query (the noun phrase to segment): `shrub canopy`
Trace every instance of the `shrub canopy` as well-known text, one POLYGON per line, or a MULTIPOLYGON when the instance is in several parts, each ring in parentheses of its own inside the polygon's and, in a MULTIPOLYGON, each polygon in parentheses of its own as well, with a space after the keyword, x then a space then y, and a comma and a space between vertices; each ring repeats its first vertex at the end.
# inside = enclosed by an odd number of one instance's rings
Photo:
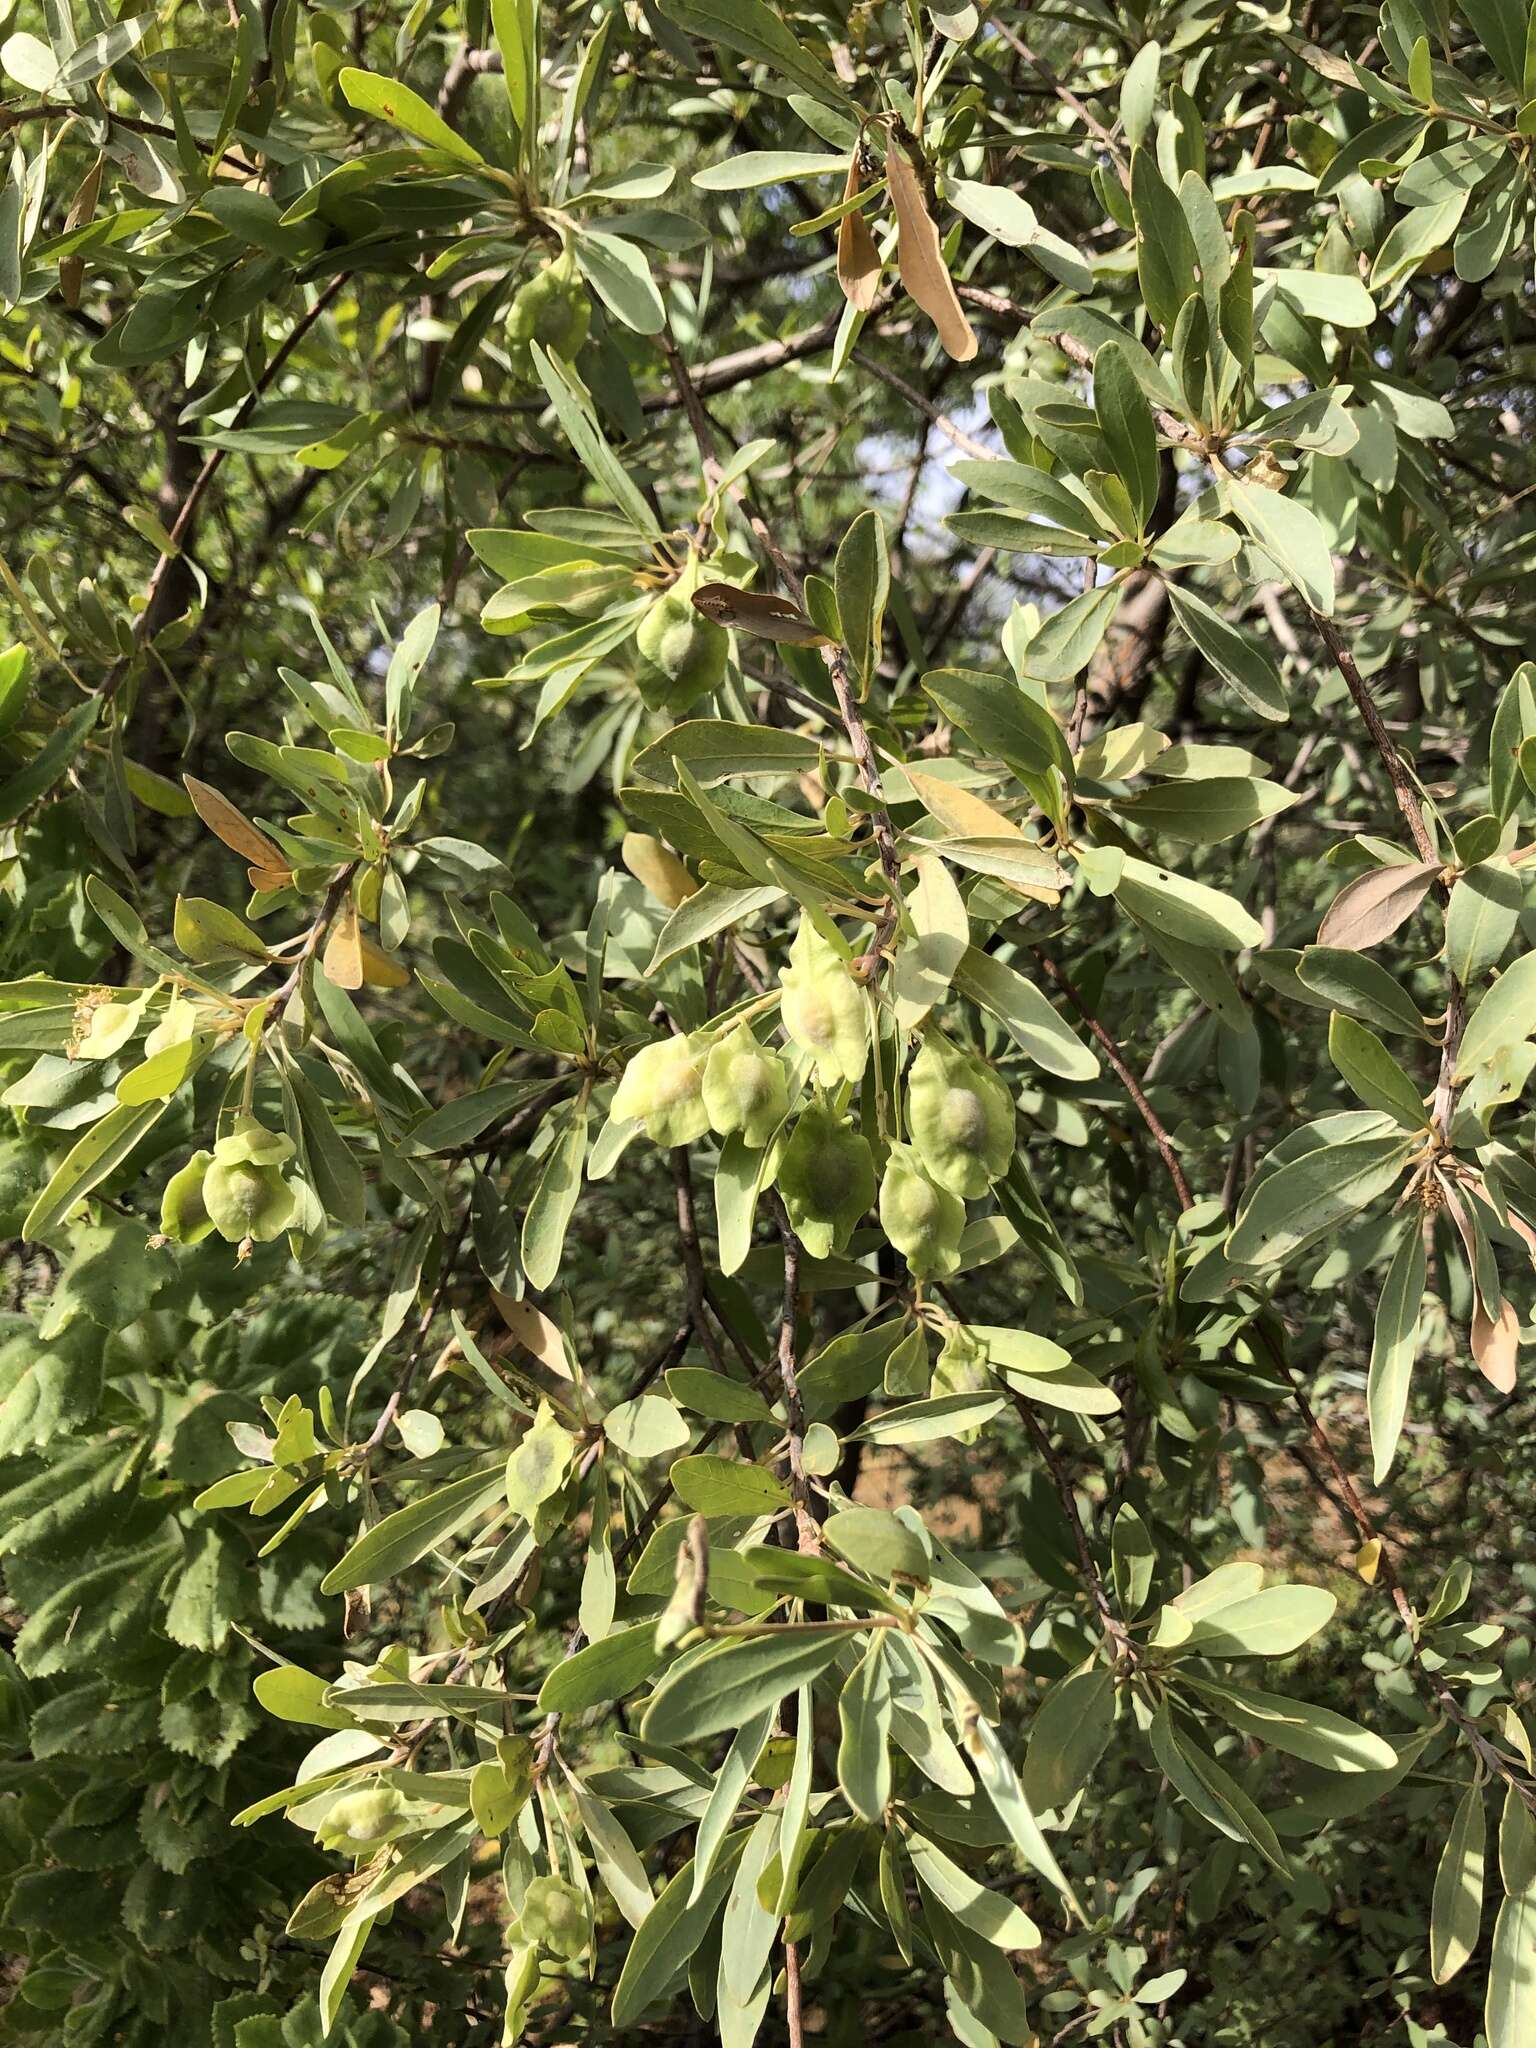
POLYGON ((1536 982, 1531 230, 1536 32, 1515 0, 1331 8, 619 0, 229 0, 228 10, 20 0, 0 41, 0 461, 1 1183, 10 1306, 0 1316, 0 1941, 13 1955, 0 2041, 227 2048, 784 2039, 1280 2047, 1379 2040, 1524 2048, 1536 2037, 1536 1795, 1531 1746, 1530 1400, 1518 1373, 1536 1255, 1536 982))

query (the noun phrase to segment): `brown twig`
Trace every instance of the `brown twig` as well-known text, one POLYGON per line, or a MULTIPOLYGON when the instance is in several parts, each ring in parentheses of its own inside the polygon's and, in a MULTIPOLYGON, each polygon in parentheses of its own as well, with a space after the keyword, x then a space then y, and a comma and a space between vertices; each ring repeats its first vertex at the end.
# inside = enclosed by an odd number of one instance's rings
POLYGON ((1138 1648, 1116 1611, 1091 1550, 1070 1480, 1042 1425, 1024 1395, 1012 1391, 1011 1396, 1026 1429, 1048 1469, 1061 1506, 1072 1533, 1081 1571, 1097 1612, 1102 1633, 1115 1661, 1134 1669, 1139 1657, 1138 1648))
MULTIPOLYGON (((227 446, 211 449, 189 490, 169 534, 170 548, 159 555, 146 585, 145 604, 133 628, 134 652, 118 660, 101 684, 100 696, 110 702, 131 671, 135 656, 149 632, 155 597, 171 563, 178 559, 205 494, 229 452, 227 446)), ((331 280, 283 341, 234 416, 227 431, 236 431, 249 421, 265 393, 303 339, 342 289, 347 279, 344 271, 331 280)))
POLYGON ((798 1310, 800 1244, 780 1196, 773 1190, 768 1199, 779 1232, 783 1251, 783 1298, 776 1350, 778 1376, 784 1394, 791 1490, 800 1552, 814 1553, 820 1550, 820 1538, 804 1464, 805 1419, 797 1372, 796 1349, 796 1325, 798 1310))
POLYGON ((1064 969, 1047 957, 1036 954, 1042 973, 1071 1000, 1143 1121, 1167 1169, 1181 1210, 1193 1208, 1194 1198, 1172 1139, 1147 1097, 1141 1083, 1120 1052, 1119 1047, 1064 969))

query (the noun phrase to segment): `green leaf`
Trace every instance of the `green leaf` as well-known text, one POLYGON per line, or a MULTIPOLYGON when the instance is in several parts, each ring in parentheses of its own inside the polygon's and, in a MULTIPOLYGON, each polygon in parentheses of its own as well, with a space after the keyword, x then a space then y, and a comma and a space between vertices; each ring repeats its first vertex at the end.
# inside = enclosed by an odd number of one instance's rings
POLYGON ((645 337, 659 334, 665 325, 665 311, 645 255, 633 241, 585 227, 571 238, 577 264, 604 304, 625 327, 645 337))
POLYGON ((320 1583, 322 1592, 334 1593, 391 1579, 411 1566, 472 1521, 501 1495, 505 1479, 500 1463, 493 1471, 473 1472, 426 1493, 378 1521, 353 1544, 320 1583))
POLYGON ((652 1676, 662 1663, 662 1654, 655 1647, 655 1621, 616 1631, 561 1660, 545 1680, 538 1699, 539 1712, 564 1714, 609 1704, 628 1695, 652 1676))
POLYGON ((648 1741, 685 1744, 737 1726, 790 1692, 813 1681, 855 1633, 845 1624, 825 1623, 786 1628, 769 1626, 763 1634, 717 1647, 677 1667, 657 1688, 646 1711, 641 1730, 648 1741))
POLYGON ((1289 716, 1286 690, 1277 667, 1261 645, 1187 589, 1173 582, 1166 586, 1175 618, 1194 645, 1257 716, 1281 723, 1289 716))
POLYGON ((1526 898, 1521 874, 1504 859, 1490 859, 1471 868, 1458 879, 1452 889, 1446 914, 1445 953, 1447 967, 1464 984, 1470 983, 1497 965, 1514 936, 1526 898))
POLYGON ((1134 826, 1140 826, 1172 838, 1194 844, 1215 844, 1240 834, 1268 818, 1279 815, 1300 800, 1298 794, 1271 781, 1245 776, 1212 776, 1185 783, 1176 781, 1162 782, 1114 802, 1113 811, 1134 826))
POLYGON ((1038 988, 1014 967, 974 947, 965 952, 954 981, 963 993, 994 1015, 1029 1058, 1047 1072, 1069 1081, 1095 1080, 1100 1070, 1096 1056, 1081 1042, 1038 988))
POLYGON ((26 1242, 47 1239, 77 1203, 117 1169, 165 1112, 167 1100, 153 1100, 144 1104, 122 1104, 110 1110, 74 1144, 36 1199, 22 1224, 21 1235, 26 1242))
POLYGON ((977 1719, 966 1736, 965 1749, 985 1793, 1025 1862, 1057 1888, 1071 1910, 1081 1919, 1084 1913, 1074 1890, 1059 1865, 1039 1824, 997 1730, 985 1719, 977 1719))
POLYGON ((1114 894, 1135 918, 1177 942, 1228 953, 1262 943, 1263 928, 1240 904, 1223 892, 1132 856, 1126 856, 1114 894))
POLYGON ((1418 1088, 1376 1034, 1340 1011, 1331 1015, 1328 1040, 1330 1059, 1346 1083, 1365 1106, 1390 1115, 1405 1128, 1414 1131, 1428 1130, 1430 1121, 1418 1088))
POLYGON ((1423 1021, 1411 998, 1385 966, 1365 955, 1340 948, 1315 945, 1304 948, 1296 958, 1295 970, 1305 989, 1331 1007, 1345 1010, 1378 1028, 1405 1033, 1421 1039, 1426 1035, 1423 1021))
POLYGON ((1493 1064, 1506 1050, 1536 1033, 1536 953, 1524 955, 1505 969, 1476 1005, 1466 1027, 1456 1061, 1456 1079, 1468 1080, 1482 1067, 1493 1064))
POLYGON ((1280 1264, 1398 1185, 1414 1149, 1414 1139, 1402 1135, 1360 1137, 1313 1149, 1253 1182, 1226 1243, 1226 1255, 1233 1264, 1261 1268, 1280 1264))
POLYGON ((1041 1932, 1027 1914, 1003 1893, 980 1884, 938 1847, 914 1830, 906 1836, 914 1870, 922 1883, 962 1925, 1003 1951, 1031 1950, 1041 1946, 1041 1932))
POLYGON ((839 1698, 840 1741, 837 1760, 838 1781, 853 1811, 872 1824, 882 1824, 892 1788, 890 1753, 891 1693, 886 1669, 884 1633, 876 1632, 851 1676, 844 1685, 839 1698))
POLYGON ((1224 1682, 1189 1677, 1182 1680, 1214 1705, 1231 1726, 1273 1747, 1332 1771, 1349 1774, 1392 1770, 1397 1762, 1396 1752, 1383 1738, 1340 1715, 1309 1702, 1224 1682))
POLYGON ((782 95, 796 89, 838 112, 852 112, 852 102, 831 73, 797 40, 776 12, 761 0, 665 0, 660 11, 686 33, 720 45, 739 56, 764 66, 763 89, 782 95))
POLYGON ((1536 1894, 1527 1892, 1505 1898, 1500 1907, 1493 1933, 1484 2016, 1488 2048, 1525 2048, 1536 2029, 1536 1894))
POLYGON ((551 1286, 559 1274, 566 1233, 581 1190, 588 1140, 588 1116, 579 1105, 571 1104, 558 1113, 556 1130, 522 1225, 521 1255, 524 1272, 531 1286, 541 1290, 551 1286))
POLYGON ((1197 252, 1183 208, 1161 174, 1153 155, 1145 148, 1136 149, 1131 164, 1130 203, 1135 226, 1138 272, 1146 308, 1166 336, 1171 336, 1182 304, 1196 289, 1197 252))
POLYGON ((1222 485, 1240 521, 1313 610, 1327 617, 1333 612, 1335 596, 1335 579, 1331 554, 1325 532, 1316 515, 1297 498, 1250 485, 1228 475, 1222 485))
POLYGON ((743 1828, 726 1842, 714 1869, 698 1894, 694 1895, 694 1868, 691 1860, 669 1880, 631 1942, 613 1994, 612 2018, 615 2028, 628 2029, 650 2007, 660 2002, 681 1978, 721 1909, 751 1831, 743 1828))
POLYGON ((816 767, 822 751, 817 742, 803 734, 777 728, 697 718, 676 726, 636 754, 631 765, 636 773, 666 787, 678 787, 676 763, 684 762, 700 786, 707 788, 737 776, 770 776, 789 779, 816 767))
POLYGON ((1186 1646, 1202 1655, 1215 1657, 1288 1656, 1329 1623, 1338 1603, 1335 1595, 1320 1587, 1292 1584, 1272 1586, 1222 1607, 1214 1613, 1194 1616, 1186 1646))
POLYGON ((771 1513, 789 1505, 791 1496, 787 1487, 773 1472, 759 1466, 712 1456, 694 1456, 677 1460, 670 1469, 670 1481, 679 1499, 693 1511, 710 1516, 771 1513))
POLYGON ((1272 1825, 1223 1768, 1174 1724, 1166 1700, 1157 1707, 1150 1730, 1153 1752, 1161 1769, 1180 1794, 1217 1831, 1234 1841, 1247 1841, 1284 1877, 1289 1870, 1272 1825))
POLYGON ((1112 621, 1123 594, 1117 582, 1108 582, 1080 595, 1050 614, 1021 656, 1024 673, 1043 682, 1066 682, 1072 680, 1092 659, 1112 621))
POLYGON ((1139 531, 1144 529, 1156 505, 1161 480, 1154 416, 1122 346, 1110 341, 1098 350, 1093 363, 1093 394, 1095 411, 1118 472, 1127 489, 1138 518, 1139 531))
POLYGON ((356 1728, 357 1722, 350 1713, 326 1703, 327 1683, 319 1677, 295 1665, 281 1664, 257 1674, 252 1687, 256 1699, 267 1713, 283 1721, 332 1730, 356 1728))
POLYGON ((842 638, 861 688, 867 689, 882 653, 884 616, 889 593, 890 577, 884 525, 878 514, 868 509, 857 516, 842 539, 835 558, 834 585, 842 638))
POLYGON ((1405 1416, 1418 1343, 1418 1332, 1427 1271, 1421 1220, 1415 1212, 1410 1214, 1394 1253, 1377 1307, 1367 1386, 1367 1409, 1373 1458, 1373 1483, 1380 1487, 1390 1471, 1405 1416))
POLYGON ((1110 1740, 1115 1720, 1115 1688, 1113 1674, 1101 1664, 1058 1680, 1049 1690, 1030 1724, 1022 1784, 1030 1805, 1037 1810, 1063 1809, 1087 1782, 1110 1740))
POLYGON ((357 68, 343 67, 337 75, 337 85, 349 104, 365 114, 383 120, 467 165, 480 166, 485 159, 466 141, 459 137, 425 101, 403 84, 357 68))
POLYGON ((830 154, 788 150, 745 150, 693 173, 692 182, 696 189, 712 191, 735 191, 797 181, 804 178, 846 173, 848 162, 847 154, 830 154))
POLYGON ((11 825, 58 782, 78 754, 97 723, 101 709, 101 699, 93 695, 75 706, 61 721, 30 761, 0 784, 0 826, 11 825))
POLYGON ((1431 1971, 1436 1984, 1449 1983, 1477 1946, 1483 1907, 1486 1824, 1483 1786, 1476 1780, 1467 1787, 1458 1805, 1437 1869, 1433 1892, 1430 1926, 1431 1971))
POLYGON ((994 754, 1016 772, 1038 777, 1054 766, 1065 772, 1070 769, 1070 758, 1063 733, 1044 705, 1011 678, 974 670, 944 669, 927 672, 922 679, 922 688, 944 715, 963 730, 986 754, 994 754))

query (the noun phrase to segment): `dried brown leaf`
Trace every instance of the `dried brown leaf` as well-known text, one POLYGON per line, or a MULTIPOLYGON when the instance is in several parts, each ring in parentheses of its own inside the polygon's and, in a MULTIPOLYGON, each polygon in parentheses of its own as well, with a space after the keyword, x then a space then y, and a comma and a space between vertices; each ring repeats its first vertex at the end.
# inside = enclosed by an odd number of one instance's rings
MULTIPOLYGON (((845 298, 857 311, 868 313, 878 298, 882 260, 863 211, 855 208, 843 215, 838 227, 836 261, 837 280, 845 298)), ((852 153, 844 191, 844 204, 857 197, 861 189, 860 150, 857 146, 852 153)))
POLYGON ((1396 931, 1418 906, 1441 871, 1437 863, 1402 863, 1368 871, 1349 882, 1332 903, 1319 928, 1318 944, 1349 950, 1366 950, 1380 943, 1396 931))
POLYGON ((886 169, 898 229, 898 268, 903 287, 934 324, 945 351, 956 361, 968 361, 977 354, 978 340, 961 307, 944 261, 939 230, 928 212, 919 179, 900 146, 893 139, 886 153, 886 169))
POLYGON ((1480 1299, 1475 1298, 1471 1328, 1471 1347, 1474 1359, 1481 1373, 1497 1391, 1508 1394, 1515 1389, 1519 1322, 1517 1313, 1508 1300, 1500 1299, 1498 1320, 1489 1320, 1480 1299))

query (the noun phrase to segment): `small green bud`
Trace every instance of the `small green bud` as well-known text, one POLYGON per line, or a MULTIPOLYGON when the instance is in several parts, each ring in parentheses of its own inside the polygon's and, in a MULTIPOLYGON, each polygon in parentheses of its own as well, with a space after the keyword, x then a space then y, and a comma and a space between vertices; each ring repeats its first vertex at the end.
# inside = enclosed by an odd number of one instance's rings
POLYGON ((921 1280, 953 1274, 959 1264, 959 1242, 966 1220, 963 1202, 928 1176, 909 1146, 893 1145, 881 1182, 879 1208, 881 1223, 892 1244, 902 1253, 914 1278, 921 1280))
POLYGON ((856 1224, 875 1201, 876 1185, 873 1157, 867 1141, 851 1126, 839 1120, 825 1104, 816 1101, 802 1110, 778 1167, 777 1183, 794 1229, 813 1258, 844 1248, 856 1224))
POLYGON ((935 1033, 927 1037, 910 1074, 907 1106, 910 1137, 925 1171, 942 1187, 965 1199, 979 1199, 1007 1170, 1014 1152, 1015 1116, 1012 1099, 1002 1081, 978 1059, 954 1047, 935 1033))
POLYGON ((612 1108, 617 1119, 643 1121, 648 1136, 657 1144, 669 1148, 693 1143, 710 1128, 703 1092, 705 1048, 697 1034, 684 1037, 674 1035, 645 1047, 631 1058, 615 1092, 612 1108))
POLYGON ((868 998, 830 942, 821 935, 808 915, 802 914, 787 966, 781 969, 781 1020, 791 1041, 810 1056, 817 1081, 825 1088, 843 1082, 856 1086, 867 1062, 869 1034, 868 998))
POLYGON ((740 1132, 749 1146, 759 1150, 766 1146, 783 1120, 788 1106, 788 1081, 784 1062, 776 1052, 760 1043, 744 1020, 712 1046, 704 1070, 703 1096, 712 1129, 723 1137, 740 1132))

